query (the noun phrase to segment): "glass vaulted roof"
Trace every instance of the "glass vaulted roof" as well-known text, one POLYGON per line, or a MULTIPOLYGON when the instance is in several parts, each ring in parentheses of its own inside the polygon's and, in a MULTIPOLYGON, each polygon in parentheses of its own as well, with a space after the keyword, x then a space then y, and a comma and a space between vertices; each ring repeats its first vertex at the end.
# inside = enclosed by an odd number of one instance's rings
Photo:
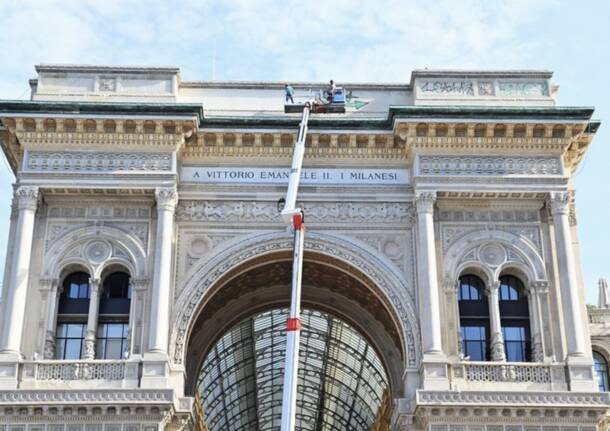
MULTIPOLYGON (((299 358, 296 430, 333 430, 370 431, 382 402, 383 394, 388 385, 388 380, 380 359, 368 342, 350 325, 326 313, 307 309, 302 312, 301 346, 299 358)), ((198 379, 198 384, 207 424, 211 431, 256 430, 280 430, 286 334, 285 330, 288 311, 283 308, 257 314, 241 322, 224 334, 205 358, 198 379)))

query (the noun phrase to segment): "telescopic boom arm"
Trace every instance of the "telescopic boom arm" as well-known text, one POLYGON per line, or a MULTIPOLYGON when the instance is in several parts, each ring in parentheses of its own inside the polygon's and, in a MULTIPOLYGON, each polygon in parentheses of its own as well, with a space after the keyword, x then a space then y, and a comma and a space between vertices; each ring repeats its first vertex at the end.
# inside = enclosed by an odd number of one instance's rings
POLYGON ((300 305, 302 272, 304 233, 303 214, 301 209, 295 207, 303 161, 310 109, 310 104, 306 103, 303 109, 301 121, 293 156, 285 205, 281 213, 283 219, 285 223, 292 226, 294 233, 293 265, 291 303, 289 315, 287 322, 287 337, 281 423, 281 431, 294 431, 296 418, 296 407, 299 349, 301 323, 300 322, 300 305))

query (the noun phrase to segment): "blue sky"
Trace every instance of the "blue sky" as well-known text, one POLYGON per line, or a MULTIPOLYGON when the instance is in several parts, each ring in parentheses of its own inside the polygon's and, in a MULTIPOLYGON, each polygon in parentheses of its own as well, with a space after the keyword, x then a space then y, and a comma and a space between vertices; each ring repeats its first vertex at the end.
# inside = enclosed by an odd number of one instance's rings
MULTIPOLYGON (((34 63, 57 63, 171 65, 181 67, 183 79, 211 79, 226 80, 315 80, 408 82, 411 70, 418 68, 471 68, 548 69, 555 72, 554 83, 560 85, 559 102, 563 105, 594 106, 603 124, 575 178, 581 252, 588 302, 596 302, 597 278, 610 275, 608 246, 610 231, 606 226, 610 219, 610 148, 607 144, 610 109, 610 48, 610 1, 515 0, 511 1, 482 0, 478 1, 380 0, 271 1, 267 0, 184 1, 74 0, 51 1, 0 0, 0 98, 29 98, 28 79, 35 76, 34 63), (216 55, 215 68, 212 59, 214 51, 216 55)), ((13 177, 4 164, 0 163, 0 225, 7 227, 13 177)), ((8 229, 0 229, 0 252, 3 256, 8 229)))

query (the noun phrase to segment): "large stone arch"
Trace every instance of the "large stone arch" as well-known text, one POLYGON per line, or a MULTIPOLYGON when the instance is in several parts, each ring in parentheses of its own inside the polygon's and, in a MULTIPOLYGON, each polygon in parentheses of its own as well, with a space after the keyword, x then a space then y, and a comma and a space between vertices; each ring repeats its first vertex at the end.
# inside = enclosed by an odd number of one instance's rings
MULTIPOLYGON (((202 263, 198 269, 191 273, 175 303, 170 342, 170 350, 171 360, 176 364, 184 364, 186 355, 186 345, 191 334, 193 324, 207 298, 213 295, 215 286, 227 282, 226 276, 245 263, 255 259, 264 260, 265 256, 270 256, 279 252, 289 252, 292 248, 292 237, 285 232, 268 232, 254 235, 233 243, 210 259, 202 263)), ((381 259, 348 239, 321 233, 307 232, 305 243, 305 259, 309 252, 328 256, 356 269, 383 294, 386 303, 399 326, 404 361, 407 368, 415 368, 419 365, 420 349, 419 328, 415 304, 408 292, 408 286, 399 272, 381 259)))
POLYGON ((138 238, 120 229, 110 226, 86 226, 68 232, 51 245, 45 253, 42 277, 59 279, 63 269, 71 265, 77 265, 88 270, 92 278, 99 278, 103 271, 110 265, 119 265, 125 267, 130 273, 133 278, 143 278, 147 276, 146 253, 143 245, 138 238))

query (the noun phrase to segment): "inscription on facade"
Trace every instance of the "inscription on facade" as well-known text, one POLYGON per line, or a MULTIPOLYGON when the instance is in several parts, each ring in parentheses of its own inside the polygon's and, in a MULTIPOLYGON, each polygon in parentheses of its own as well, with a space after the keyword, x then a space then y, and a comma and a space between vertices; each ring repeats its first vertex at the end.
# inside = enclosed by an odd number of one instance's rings
MULTIPOLYGON (((319 168, 302 169, 301 176, 301 184, 306 185, 394 185, 409 185, 408 169, 388 169, 382 168, 376 169, 372 168, 366 169, 355 168, 351 169, 319 168)), ((198 167, 186 166, 181 168, 180 177, 182 182, 191 182, 212 184, 225 183, 282 184, 287 184, 290 172, 289 168, 282 168, 272 167, 268 168, 250 167, 198 167)))

